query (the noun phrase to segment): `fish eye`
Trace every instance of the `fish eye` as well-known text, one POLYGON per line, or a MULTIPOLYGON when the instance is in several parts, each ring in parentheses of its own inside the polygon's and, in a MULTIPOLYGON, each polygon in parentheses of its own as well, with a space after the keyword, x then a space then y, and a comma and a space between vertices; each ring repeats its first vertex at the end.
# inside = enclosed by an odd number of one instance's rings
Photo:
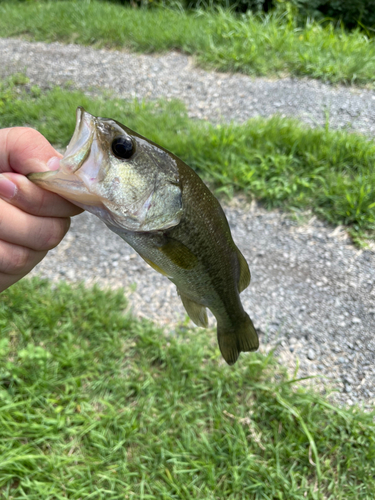
POLYGON ((134 146, 133 142, 130 137, 125 136, 121 136, 114 139, 112 143, 112 150, 114 154, 117 158, 124 159, 129 159, 133 155, 134 151, 134 146))

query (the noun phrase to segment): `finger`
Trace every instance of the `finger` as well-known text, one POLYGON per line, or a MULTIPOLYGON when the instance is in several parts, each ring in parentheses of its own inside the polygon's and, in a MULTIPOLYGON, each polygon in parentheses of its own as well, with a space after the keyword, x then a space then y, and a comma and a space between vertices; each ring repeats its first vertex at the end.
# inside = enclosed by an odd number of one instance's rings
POLYGON ((14 171, 26 175, 32 172, 40 172, 49 170, 47 163, 52 157, 62 157, 44 137, 44 136, 34 129, 26 127, 14 127, 0 130, 0 143, 2 146, 0 149, 0 172, 14 171))
POLYGON ((0 292, 1 292, 19 280, 31 271, 45 256, 47 252, 46 251, 40 252, 36 252, 32 250, 0 240, 0 292))
POLYGON ((7 242, 17 245, 24 246, 36 251, 43 251, 52 249, 62 240, 69 228, 70 222, 69 218, 38 217, 26 213, 2 200, 0 200, 0 239, 7 242))
POLYGON ((81 213, 83 210, 65 200, 58 195, 42 189, 28 180, 25 176, 10 172, 8 173, 0 174, 0 197, 4 199, 13 205, 30 214, 38 216, 51 217, 70 217, 81 213))
POLYGON ((15 276, 20 276, 27 273, 38 263, 44 258, 47 253, 47 251, 38 252, 22 246, 12 244, 8 242, 0 240, 0 273, 15 276))

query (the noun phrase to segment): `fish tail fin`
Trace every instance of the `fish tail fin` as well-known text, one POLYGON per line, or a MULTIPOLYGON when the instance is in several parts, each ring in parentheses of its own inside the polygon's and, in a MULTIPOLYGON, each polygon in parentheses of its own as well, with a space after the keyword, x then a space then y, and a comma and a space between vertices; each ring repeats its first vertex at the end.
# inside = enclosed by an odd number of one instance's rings
POLYGON ((245 313, 242 321, 238 323, 232 328, 224 327, 218 322, 218 326, 217 330, 219 347, 223 357, 228 364, 233 365, 238 359, 240 352, 254 351, 258 349, 259 345, 259 341, 257 333, 249 316, 245 313))

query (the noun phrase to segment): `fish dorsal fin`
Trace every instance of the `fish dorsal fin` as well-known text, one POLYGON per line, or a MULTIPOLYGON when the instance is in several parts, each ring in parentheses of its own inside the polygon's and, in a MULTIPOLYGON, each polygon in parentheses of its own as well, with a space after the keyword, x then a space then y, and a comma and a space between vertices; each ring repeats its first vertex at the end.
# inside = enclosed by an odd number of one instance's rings
POLYGON ((239 293, 240 293, 248 287, 250 283, 251 277, 249 267, 247 262, 242 254, 239 249, 237 249, 237 253, 240 267, 240 274, 238 284, 238 289, 239 293))
POLYGON ((208 327, 208 320, 206 307, 205 307, 190 299, 184 295, 180 293, 178 289, 177 290, 179 295, 185 308, 187 313, 192 321, 198 326, 206 328, 208 327))
POLYGON ((157 249, 160 251, 167 257, 177 266, 183 269, 187 270, 192 269, 198 264, 198 259, 190 249, 182 243, 175 239, 169 238, 166 244, 165 244, 157 249))

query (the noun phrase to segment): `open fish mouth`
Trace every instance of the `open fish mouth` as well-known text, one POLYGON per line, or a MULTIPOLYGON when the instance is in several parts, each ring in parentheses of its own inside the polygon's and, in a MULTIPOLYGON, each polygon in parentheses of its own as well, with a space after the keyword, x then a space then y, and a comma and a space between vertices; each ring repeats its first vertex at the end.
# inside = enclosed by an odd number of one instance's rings
POLYGON ((98 168, 96 167, 94 172, 80 172, 81 167, 87 163, 89 171, 91 162, 87 162, 90 155, 95 137, 96 118, 89 113, 85 111, 83 107, 78 107, 76 111, 76 126, 63 158, 59 162, 59 169, 53 171, 29 174, 28 178, 33 182, 43 188, 56 193, 76 204, 97 205, 97 196, 91 193, 86 182, 85 182, 88 173, 92 182, 95 181, 98 168))
POLYGON ((89 113, 85 111, 83 107, 78 107, 76 111, 76 126, 72 137, 68 145, 64 156, 60 163, 60 168, 68 170, 72 173, 76 172, 82 165, 87 157, 89 156, 94 136, 96 122, 96 118, 89 113))

